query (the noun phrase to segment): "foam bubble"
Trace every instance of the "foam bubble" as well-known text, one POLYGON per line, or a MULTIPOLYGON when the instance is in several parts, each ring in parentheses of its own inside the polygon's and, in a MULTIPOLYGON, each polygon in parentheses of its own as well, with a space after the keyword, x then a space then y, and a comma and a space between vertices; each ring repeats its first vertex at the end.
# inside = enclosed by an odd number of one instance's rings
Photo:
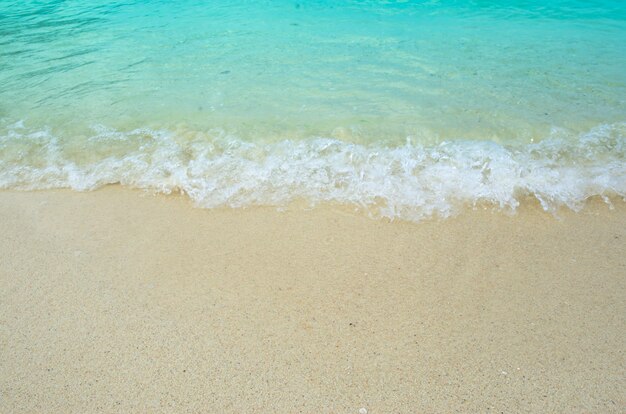
POLYGON ((488 141, 451 141, 429 146, 408 143, 403 146, 390 147, 358 144, 323 138, 262 143, 247 142, 217 130, 206 133, 142 129, 119 131, 97 126, 91 136, 59 137, 49 130, 30 131, 20 122, 4 128, 0 140, 0 188, 25 190, 63 188, 87 191, 112 183, 164 193, 181 192, 188 195, 199 207, 240 207, 256 205, 283 206, 297 200, 305 200, 312 205, 322 202, 333 202, 357 206, 377 216, 417 221, 430 216, 449 217, 468 205, 487 204, 514 212, 523 197, 533 196, 549 211, 565 206, 578 211, 589 197, 626 197, 626 123, 603 125, 576 137, 566 136, 559 130, 541 142, 525 145, 507 146, 488 141))

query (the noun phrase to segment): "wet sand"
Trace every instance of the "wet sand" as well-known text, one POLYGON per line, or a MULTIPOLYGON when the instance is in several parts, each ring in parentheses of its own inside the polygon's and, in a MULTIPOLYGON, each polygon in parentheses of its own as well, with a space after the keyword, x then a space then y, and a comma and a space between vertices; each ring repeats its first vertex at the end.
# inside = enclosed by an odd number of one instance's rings
POLYGON ((197 210, 183 197, 154 196, 113 187, 89 193, 62 191, 0 193, 0 413, 179 412, 358 413, 362 407, 369 413, 490 412, 623 412, 626 404, 626 205, 620 200, 612 211, 597 201, 581 213, 561 212, 559 220, 528 203, 514 217, 483 210, 469 211, 457 218, 413 223, 374 220, 341 208, 323 207, 308 211, 278 212, 272 208, 197 210))

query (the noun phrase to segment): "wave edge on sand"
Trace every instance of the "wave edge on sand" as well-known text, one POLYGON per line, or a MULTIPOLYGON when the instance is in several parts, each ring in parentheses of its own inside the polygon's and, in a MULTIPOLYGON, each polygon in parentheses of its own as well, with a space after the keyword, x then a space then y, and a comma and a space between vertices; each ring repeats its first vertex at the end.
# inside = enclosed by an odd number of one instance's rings
POLYGON ((449 141, 427 146, 408 142, 402 146, 360 144, 320 137, 307 140, 286 140, 262 143, 245 141, 218 130, 205 133, 189 131, 184 132, 143 128, 124 132, 96 125, 91 136, 61 137, 47 129, 29 130, 20 122, 4 127, 0 137, 0 188, 26 190, 65 188, 81 191, 93 190, 110 183, 162 193, 183 192, 199 207, 284 206, 297 200, 304 200, 311 205, 329 202, 356 206, 367 211, 373 216, 418 221, 431 216, 450 217, 468 205, 491 205, 498 209, 515 211, 523 198, 536 198, 546 212, 566 207, 578 212, 590 197, 600 197, 610 204, 610 198, 626 198, 626 123, 604 124, 574 137, 556 128, 550 136, 540 142, 520 145, 503 145, 490 141, 449 141))

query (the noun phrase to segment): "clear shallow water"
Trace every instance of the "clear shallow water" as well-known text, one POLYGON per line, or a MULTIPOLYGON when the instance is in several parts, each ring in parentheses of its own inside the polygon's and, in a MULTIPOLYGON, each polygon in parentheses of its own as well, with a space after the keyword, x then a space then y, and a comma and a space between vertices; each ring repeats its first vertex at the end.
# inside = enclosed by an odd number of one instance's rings
POLYGON ((86 191, 111 182, 165 192, 184 191, 201 206, 282 205, 298 199, 356 204, 379 214, 416 220, 434 214, 448 216, 464 205, 485 202, 513 210, 523 196, 534 195, 549 209, 564 205, 578 209, 590 195, 626 197, 626 6, 622 1, 469 1, 223 1, 5 1, 0 1, 0 187, 28 189, 68 187, 86 191))

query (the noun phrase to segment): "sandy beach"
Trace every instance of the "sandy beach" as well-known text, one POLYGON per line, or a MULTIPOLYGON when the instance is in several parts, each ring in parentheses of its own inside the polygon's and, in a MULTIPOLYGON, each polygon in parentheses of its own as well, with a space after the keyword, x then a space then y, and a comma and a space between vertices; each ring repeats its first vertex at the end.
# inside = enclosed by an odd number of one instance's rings
POLYGON ((113 186, 90 193, 64 191, 0 192, 0 413, 190 412, 355 413, 364 408, 369 413, 502 412, 618 413, 626 407, 626 206, 619 200, 612 210, 599 201, 579 213, 562 211, 557 218, 528 203, 512 216, 485 210, 469 211, 456 218, 415 223, 374 220, 342 208, 325 207, 279 212, 271 208, 201 210, 180 196, 154 196, 113 186))

